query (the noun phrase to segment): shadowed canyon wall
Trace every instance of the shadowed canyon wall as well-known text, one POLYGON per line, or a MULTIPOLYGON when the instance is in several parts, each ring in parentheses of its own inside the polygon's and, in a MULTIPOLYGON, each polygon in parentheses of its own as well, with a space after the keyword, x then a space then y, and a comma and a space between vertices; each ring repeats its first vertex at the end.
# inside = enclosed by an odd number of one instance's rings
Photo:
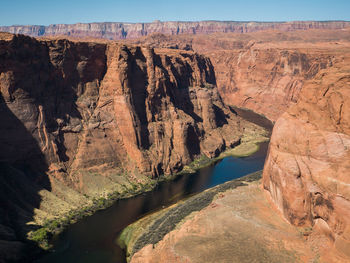
MULTIPOLYGON (((22 249, 22 244, 17 242, 29 231, 49 218, 62 215, 91 202, 91 198, 103 196, 120 188, 144 182, 147 177, 156 177, 177 172, 198 156, 214 157, 224 150, 239 143, 244 129, 257 127, 245 121, 224 105, 217 91, 215 74, 210 59, 192 52, 151 48, 113 43, 75 42, 63 39, 49 40, 39 40, 21 35, 0 34, 0 88, 1 92, 0 131, 1 192, 0 197, 1 205, 0 240, 1 254, 18 243, 18 249, 22 249)), ((9 253, 14 257, 20 253, 9 253)))
MULTIPOLYGON (((245 34, 216 34, 201 36, 168 36, 156 34, 131 42, 80 42, 61 39, 35 39, 19 35, 0 34, 0 121, 0 147, 5 150, 0 152, 2 190, 0 194, 1 207, 0 246, 6 249, 16 247, 23 248, 18 241, 34 225, 27 222, 42 223, 44 218, 62 214, 89 202, 88 198, 104 195, 129 182, 137 183, 145 179, 141 176, 155 177, 180 171, 183 166, 202 154, 212 158, 228 147, 238 143, 245 129, 251 125, 235 115, 224 103, 247 108, 264 115, 276 122, 264 171, 263 184, 287 219, 296 226, 311 227, 315 230, 308 238, 312 240, 320 232, 325 239, 325 247, 334 248, 343 257, 349 257, 349 165, 349 77, 350 31, 343 22, 313 24, 325 26, 327 30, 309 30, 292 32, 274 31, 245 34)), ((278 23, 285 31, 294 30, 290 24, 306 29, 306 23, 278 23)), ((92 36, 77 32, 78 37, 104 37, 98 28, 92 36)), ((34 26, 27 34, 38 31, 34 26)), ((67 32, 65 24, 60 34, 67 32)))
POLYGON ((238 36, 233 34, 217 34, 206 36, 180 36, 176 38, 157 34, 133 42, 146 43, 151 46, 177 47, 191 49, 210 57, 215 70, 219 91, 226 103, 247 108, 264 115, 276 122, 271 139, 269 154, 265 164, 263 184, 286 219, 293 224, 310 230, 305 232, 306 239, 312 243, 324 262, 347 262, 350 257, 349 250, 350 246, 349 229, 350 208, 349 187, 350 180, 349 121, 350 69, 348 65, 350 60, 350 30, 331 31, 310 30, 303 32, 291 32, 287 33, 276 31, 247 34, 238 36))

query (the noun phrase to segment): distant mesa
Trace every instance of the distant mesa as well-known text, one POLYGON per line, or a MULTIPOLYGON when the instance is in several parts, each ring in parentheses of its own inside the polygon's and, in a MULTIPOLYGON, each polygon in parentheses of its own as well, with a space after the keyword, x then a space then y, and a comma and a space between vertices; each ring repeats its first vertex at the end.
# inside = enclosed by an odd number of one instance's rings
POLYGON ((36 25, 24 25, 4 26, 0 27, 0 31, 5 32, 28 35, 33 37, 44 36, 68 35, 72 37, 87 37, 108 39, 113 40, 126 39, 134 39, 157 32, 170 35, 187 34, 209 34, 217 32, 234 33, 246 33, 270 30, 279 30, 287 32, 299 30, 320 29, 328 29, 332 30, 350 27, 350 22, 342 21, 304 21, 282 22, 261 22, 213 21, 187 22, 172 21, 164 22, 156 20, 151 23, 118 23, 120 22, 92 23, 62 24, 57 25, 53 24, 48 26, 36 25))

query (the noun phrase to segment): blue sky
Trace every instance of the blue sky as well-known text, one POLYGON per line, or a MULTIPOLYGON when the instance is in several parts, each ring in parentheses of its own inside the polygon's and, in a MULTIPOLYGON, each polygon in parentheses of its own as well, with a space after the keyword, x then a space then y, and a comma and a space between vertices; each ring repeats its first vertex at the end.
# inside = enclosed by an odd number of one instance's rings
POLYGON ((258 0, 181 0, 165 1, 155 0, 151 1, 133 0, 94 0, 0 0, 0 25, 27 24, 45 25, 59 23, 96 22, 150 22, 157 19, 164 21, 177 21, 220 20, 247 21, 280 21, 303 20, 350 20, 350 0, 258 0))

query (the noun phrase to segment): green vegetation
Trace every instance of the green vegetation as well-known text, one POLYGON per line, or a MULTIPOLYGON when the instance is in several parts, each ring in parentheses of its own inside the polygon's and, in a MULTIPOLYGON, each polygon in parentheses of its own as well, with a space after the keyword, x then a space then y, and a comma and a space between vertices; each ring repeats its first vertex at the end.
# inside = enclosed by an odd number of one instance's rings
POLYGON ((48 249, 49 247, 49 241, 50 233, 47 228, 43 227, 44 228, 39 228, 39 229, 30 233, 29 238, 31 240, 37 243, 40 247, 44 249, 48 249))
MULTIPOLYGON (((190 174, 195 172, 200 169, 213 164, 219 160, 229 156, 241 157, 251 155, 259 149, 259 143, 269 140, 263 135, 252 132, 246 134, 242 139, 239 145, 222 153, 217 158, 210 158, 203 154, 197 158, 191 163, 183 168, 179 173, 162 177, 157 180, 149 179, 136 183, 135 181, 128 177, 126 171, 122 170, 121 173, 121 177, 127 178, 125 182, 119 185, 117 190, 116 188, 114 192, 105 193, 105 196, 92 197, 92 194, 84 194, 85 199, 90 200, 88 205, 84 206, 79 209, 72 210, 60 218, 56 218, 45 221, 39 229, 29 233, 28 238, 33 241, 38 243, 43 249, 50 249, 49 241, 52 236, 58 234, 69 225, 85 217, 93 214, 99 210, 105 209, 112 205, 116 200, 128 198, 154 189, 154 188, 159 182, 176 178, 179 174, 190 174)), ((132 237, 126 236, 121 239, 127 240, 132 237)), ((91 176, 96 174, 89 173, 91 176)))
POLYGON ((227 191, 227 190, 236 188, 261 179, 262 171, 257 171, 257 172, 250 174, 238 179, 233 180, 209 189, 205 191, 192 196, 185 200, 176 203, 176 204, 155 212, 144 217, 125 228, 117 238, 116 241, 121 248, 125 249, 128 263, 130 260, 131 256, 147 244, 156 244, 168 233, 183 223, 185 218, 198 211, 208 206, 218 194, 227 191))
POLYGON ((105 209, 112 205, 116 200, 121 199, 129 198, 136 195, 140 194, 144 192, 150 191, 156 186, 157 182, 155 180, 151 180, 148 182, 143 183, 145 184, 139 183, 139 184, 129 181, 130 186, 122 185, 122 190, 116 191, 108 194, 104 197, 91 198, 85 194, 83 196, 92 201, 89 205, 84 206, 79 209, 75 209, 70 211, 64 216, 60 218, 56 218, 47 220, 42 224, 42 227, 34 231, 28 232, 28 239, 33 241, 37 243, 41 248, 47 250, 51 248, 49 242, 52 236, 58 234, 71 224, 75 223, 85 217, 93 214, 99 210, 105 209))

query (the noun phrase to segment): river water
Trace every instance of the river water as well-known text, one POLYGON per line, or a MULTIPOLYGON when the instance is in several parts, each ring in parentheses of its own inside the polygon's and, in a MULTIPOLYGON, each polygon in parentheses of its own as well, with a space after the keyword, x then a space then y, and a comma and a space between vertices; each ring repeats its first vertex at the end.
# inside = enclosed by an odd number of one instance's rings
POLYGON ((45 263, 118 263, 126 262, 124 251, 118 247, 115 240, 119 233, 127 226, 148 213, 161 209, 182 199, 191 195, 225 182, 238 178, 253 172, 263 169, 264 161, 267 153, 268 143, 261 143, 259 151, 248 157, 243 158, 227 157, 211 166, 201 169, 194 174, 178 176, 174 181, 161 182, 153 191, 139 195, 135 197, 118 201, 110 207, 104 210, 96 212, 94 215, 83 219, 77 223, 70 226, 60 235, 53 240, 54 252, 48 254, 36 262, 45 263))

